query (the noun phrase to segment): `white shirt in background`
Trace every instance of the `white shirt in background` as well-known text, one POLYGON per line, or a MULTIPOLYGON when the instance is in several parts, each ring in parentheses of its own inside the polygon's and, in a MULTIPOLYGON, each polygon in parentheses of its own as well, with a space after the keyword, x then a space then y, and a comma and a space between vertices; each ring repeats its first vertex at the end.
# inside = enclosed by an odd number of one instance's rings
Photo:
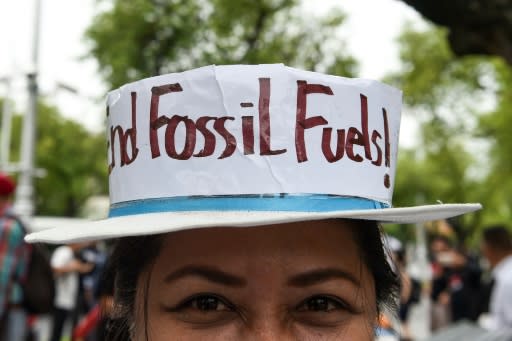
MULTIPOLYGON (((68 272, 68 273, 57 275, 55 281, 55 290, 56 290, 54 303, 57 308, 68 310, 72 310, 75 308, 79 282, 79 276, 77 272, 68 272)), ((54 252, 51 259, 51 264, 52 268, 60 268, 66 266, 75 259, 74 257, 73 250, 67 246, 59 246, 54 252)))
POLYGON ((493 329, 512 329, 512 255, 507 257, 497 264, 493 271, 494 284, 491 295, 490 302, 490 312, 492 320, 492 325, 493 329))

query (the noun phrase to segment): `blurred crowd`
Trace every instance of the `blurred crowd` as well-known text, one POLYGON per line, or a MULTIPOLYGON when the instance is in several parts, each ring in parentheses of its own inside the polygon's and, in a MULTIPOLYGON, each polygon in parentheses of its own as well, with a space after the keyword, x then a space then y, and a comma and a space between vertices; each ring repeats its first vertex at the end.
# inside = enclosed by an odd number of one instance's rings
MULTIPOLYGON (((512 236, 509 228, 503 224, 484 227, 477 242, 478 246, 470 252, 454 234, 444 233, 430 233, 428 240, 428 270, 423 269, 422 273, 416 272, 408 261, 411 255, 411 250, 407 251, 402 242, 395 238, 387 236, 387 244, 395 270, 399 276, 401 284, 398 302, 398 313, 399 327, 393 326, 390 318, 384 317, 384 327, 392 328, 400 330, 400 340, 414 340, 410 327, 410 310, 424 299, 428 301, 429 312, 426 316, 430 322, 429 329, 432 334, 449 327, 455 323, 465 321, 491 331, 502 330, 512 331, 512 236)), ((443 221, 441 224, 451 229, 449 222, 443 221)))
POLYGON ((100 341, 104 339, 106 323, 102 316, 108 316, 113 300, 113 282, 105 275, 109 249, 105 243, 73 243, 50 249, 44 245, 31 245, 23 242, 27 231, 22 220, 12 212, 11 199, 15 189, 15 183, 10 177, 0 173, 0 341, 12 341, 47 340, 100 341), (43 329, 39 328, 41 320, 49 321, 43 329))
MULTIPOLYGON (((10 200, 15 188, 14 181, 0 173, 0 341, 48 340, 53 341, 100 341, 104 339, 106 324, 105 318, 113 311, 113 286, 112 271, 104 271, 108 267, 109 249, 107 243, 74 243, 50 249, 27 244, 22 240, 27 231, 22 221, 12 211, 10 200), (44 336, 38 333, 38 321, 44 316, 51 321, 44 336)), ((414 260, 415 248, 407 248, 405 243, 391 236, 385 236, 385 243, 389 251, 389 259, 401 283, 397 306, 392 313, 382 315, 379 329, 398 331, 400 340, 414 340, 410 325, 410 311, 420 302, 428 300, 430 309, 430 331, 435 332, 459 321, 466 320, 490 330, 512 329, 512 239, 509 227, 497 225, 483 228, 477 243, 479 247, 469 251, 457 238, 445 233, 430 233, 428 240, 428 270, 411 271, 414 260)))

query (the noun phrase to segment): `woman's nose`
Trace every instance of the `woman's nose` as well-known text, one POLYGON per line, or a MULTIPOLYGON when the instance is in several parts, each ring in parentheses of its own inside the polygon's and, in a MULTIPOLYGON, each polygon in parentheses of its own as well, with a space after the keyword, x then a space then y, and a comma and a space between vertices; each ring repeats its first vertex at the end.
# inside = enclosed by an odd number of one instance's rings
POLYGON ((296 338, 292 337, 289 331, 285 329, 287 328, 266 326, 267 327, 263 327, 254 329, 246 331, 241 339, 249 341, 275 341, 280 340, 284 341, 289 340, 296 340, 296 338))
POLYGON ((243 326, 243 336, 240 340, 255 341, 273 341, 280 340, 284 341, 291 340, 296 340, 297 336, 293 332, 293 327, 291 321, 280 313, 267 313, 259 316, 243 326))

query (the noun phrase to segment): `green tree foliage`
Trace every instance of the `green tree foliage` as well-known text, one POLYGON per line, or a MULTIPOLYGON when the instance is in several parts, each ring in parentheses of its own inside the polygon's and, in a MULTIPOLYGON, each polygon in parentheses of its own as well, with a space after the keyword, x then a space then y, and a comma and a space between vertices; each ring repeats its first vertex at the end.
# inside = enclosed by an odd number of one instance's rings
POLYGON ((487 139, 491 144, 489 161, 490 171, 485 184, 488 189, 485 194, 489 197, 491 209, 495 215, 490 219, 492 223, 510 223, 512 219, 512 136, 510 129, 512 125, 512 70, 508 64, 501 60, 495 60, 496 73, 497 99, 496 109, 480 118, 478 130, 480 137, 487 139))
POLYGON ((116 0, 103 0, 109 8, 98 14, 86 34, 91 47, 90 52, 98 61, 106 81, 114 88, 128 82, 163 73, 180 71, 195 67, 212 64, 231 64, 282 63, 315 71, 323 71, 340 75, 351 76, 355 74, 356 62, 345 51, 344 45, 336 35, 336 31, 344 21, 344 15, 336 10, 324 17, 317 18, 300 10, 298 0, 135 0, 128 1, 116 0))
MULTIPOLYGON (((492 199, 486 184, 490 171, 488 156, 485 152, 485 142, 478 130, 481 115, 486 109, 480 104, 493 95, 492 87, 487 84, 495 72, 494 65, 489 58, 466 57, 457 59, 449 48, 446 37, 446 31, 438 28, 431 28, 422 32, 406 27, 399 39, 402 68, 396 73, 388 76, 386 80, 404 90, 404 115, 411 115, 420 125, 417 147, 401 151, 397 173, 394 200, 397 206, 413 203, 421 204, 439 201, 448 202, 481 202, 486 206, 491 206, 492 199)), ((461 235, 473 234, 485 219, 484 214, 488 216, 495 214, 492 207, 487 207, 486 211, 476 213, 459 218, 457 222, 461 227, 461 235)))
MULTIPOLYGON (((73 121, 63 118, 55 107, 48 105, 41 101, 38 108, 36 155, 36 166, 44 170, 47 175, 35 179, 35 193, 36 215, 65 216, 78 216, 86 200, 92 195, 104 194, 107 192, 106 145, 103 134, 92 134, 79 124, 73 121)), ((21 135, 22 116, 16 115, 13 120, 13 126, 11 162, 16 163, 19 159, 21 135)))

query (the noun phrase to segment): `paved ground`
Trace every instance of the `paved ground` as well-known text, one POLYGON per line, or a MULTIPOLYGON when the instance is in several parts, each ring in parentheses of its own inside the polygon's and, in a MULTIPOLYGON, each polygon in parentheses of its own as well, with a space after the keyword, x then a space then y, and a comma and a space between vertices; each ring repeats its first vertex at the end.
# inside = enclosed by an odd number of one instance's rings
POLYGON ((419 304, 418 304, 411 308, 409 326, 412 335, 414 339, 419 341, 428 338, 430 335, 430 303, 428 297, 423 297, 419 304))

